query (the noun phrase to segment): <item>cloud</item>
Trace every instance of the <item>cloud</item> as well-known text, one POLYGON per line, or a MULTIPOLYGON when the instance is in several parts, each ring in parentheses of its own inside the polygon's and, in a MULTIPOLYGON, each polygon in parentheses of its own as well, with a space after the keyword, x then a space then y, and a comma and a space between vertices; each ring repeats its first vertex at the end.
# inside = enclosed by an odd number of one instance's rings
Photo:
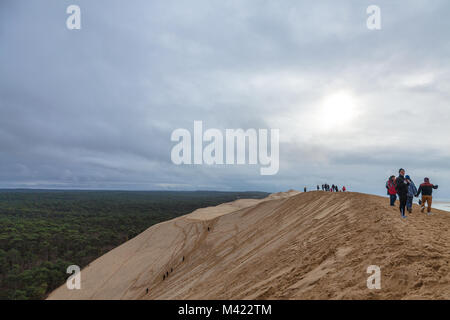
MULTIPOLYGON (((71 32, 65 28, 66 8, 71 1, 28 3, 17 1, 2 1, 0 15, 0 187, 27 187, 141 189, 186 189, 255 190, 276 191, 327 182, 343 184, 360 191, 384 193, 384 179, 401 166, 409 168, 412 175, 430 175, 433 179, 444 181, 450 174, 446 166, 449 156, 449 83, 450 76, 448 34, 450 21, 445 17, 450 5, 445 1, 396 3, 378 0, 382 16, 382 29, 374 32, 366 28, 366 11, 369 1, 323 1, 316 3, 298 1, 266 2, 242 1, 134 1, 126 6, 122 1, 80 1, 83 29, 71 32), (179 127, 192 130, 193 120, 202 120, 208 128, 280 128, 280 172, 275 176, 265 177, 259 176, 259 166, 176 166, 170 162, 171 132, 179 127), (353 108, 346 107, 350 96, 353 108)), ((450 192, 443 185, 439 195, 450 192)))

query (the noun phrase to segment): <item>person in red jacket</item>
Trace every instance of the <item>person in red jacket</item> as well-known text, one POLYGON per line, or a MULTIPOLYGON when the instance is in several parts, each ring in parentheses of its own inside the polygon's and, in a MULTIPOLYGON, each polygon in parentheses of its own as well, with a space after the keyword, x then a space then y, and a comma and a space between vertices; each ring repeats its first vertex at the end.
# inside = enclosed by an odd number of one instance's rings
POLYGON ((346 188, 347 187, 343 186, 342 191, 345 192, 346 192, 346 188))
POLYGON ((397 194, 395 181, 395 177, 393 174, 386 183, 387 194, 390 196, 390 204, 391 206, 395 206, 395 202, 397 198, 397 194))

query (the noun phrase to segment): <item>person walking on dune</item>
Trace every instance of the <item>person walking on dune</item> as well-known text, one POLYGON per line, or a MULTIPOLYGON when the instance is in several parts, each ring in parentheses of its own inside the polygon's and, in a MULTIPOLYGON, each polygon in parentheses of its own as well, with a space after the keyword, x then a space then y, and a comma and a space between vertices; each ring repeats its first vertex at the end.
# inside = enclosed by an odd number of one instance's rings
POLYGON ((393 174, 386 183, 387 194, 390 196, 390 205, 393 206, 395 205, 395 202, 397 198, 397 195, 395 183, 395 177, 393 174))
POLYGON ((429 178, 425 177, 427 178, 424 178, 424 183, 421 184, 417 193, 416 196, 417 197, 422 193, 421 207, 421 212, 424 212, 425 206, 425 202, 427 202, 427 212, 429 215, 431 211, 432 201, 432 195, 433 189, 438 189, 438 185, 434 185, 430 183, 429 178))
POLYGON ((342 191, 345 192, 346 192, 346 188, 347 187, 343 186, 342 191))
POLYGON ((405 210, 406 210, 407 197, 409 185, 409 183, 405 178, 405 172, 404 168, 399 170, 399 175, 396 179, 396 190, 399 197, 400 203, 399 207, 401 214, 401 218, 406 218, 405 210))
POLYGON ((416 187, 414 183, 411 179, 409 175, 404 176, 409 183, 408 190, 406 207, 408 212, 412 214, 412 210, 413 200, 417 193, 418 192, 416 187))

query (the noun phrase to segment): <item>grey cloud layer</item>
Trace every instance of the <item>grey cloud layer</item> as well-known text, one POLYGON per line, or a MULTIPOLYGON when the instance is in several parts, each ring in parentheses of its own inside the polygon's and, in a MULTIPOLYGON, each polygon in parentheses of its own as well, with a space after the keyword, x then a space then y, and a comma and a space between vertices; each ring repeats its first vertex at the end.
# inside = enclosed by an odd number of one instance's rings
POLYGON ((450 44, 448 38, 450 4, 446 1, 376 1, 382 11, 382 31, 370 31, 365 27, 366 9, 372 1, 136 1, 126 4, 122 1, 1 1, 0 10, 0 187, 53 187, 78 188, 267 190, 274 191, 329 181, 344 184, 364 192, 383 192, 384 179, 401 166, 407 167, 419 182, 424 174, 443 185, 441 196, 450 191, 444 183, 450 179, 448 130, 449 116, 450 44), (170 133, 177 128, 192 129, 193 120, 202 120, 207 128, 281 128, 280 174, 270 177, 261 177, 257 166, 205 167, 177 167, 170 162, 170 133), (325 95, 345 89, 357 98, 358 115, 345 130, 319 131, 317 122, 306 122, 325 95), (65 8, 72 3, 80 5, 82 12, 82 31, 68 31, 65 26, 65 8))

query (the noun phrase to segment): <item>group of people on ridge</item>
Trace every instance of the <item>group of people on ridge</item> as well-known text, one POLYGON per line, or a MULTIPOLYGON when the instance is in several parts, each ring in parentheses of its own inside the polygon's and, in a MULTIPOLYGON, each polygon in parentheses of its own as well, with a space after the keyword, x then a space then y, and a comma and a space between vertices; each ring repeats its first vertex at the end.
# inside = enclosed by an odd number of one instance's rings
POLYGON ((438 185, 431 184, 429 178, 424 178, 424 182, 417 188, 409 175, 405 175, 405 171, 403 168, 399 170, 399 176, 395 177, 393 174, 386 183, 387 194, 390 196, 390 205, 394 207, 398 195, 400 203, 399 207, 402 218, 406 218, 406 211, 412 213, 413 198, 422 194, 422 198, 420 202, 421 206, 421 212, 424 212, 425 208, 425 204, 427 204, 427 209, 428 215, 431 211, 433 189, 437 189, 438 185))
MULTIPOLYGON (((344 185, 340 191, 338 186, 333 184, 332 186, 331 186, 327 184, 322 184, 322 191, 337 192, 341 192, 339 191, 346 192, 346 188, 344 185)), ((317 191, 320 191, 320 187, 321 186, 317 185, 317 191)), ((304 187, 304 192, 307 192, 307 187, 304 187)))
MULTIPOLYGON (((332 186, 331 186, 327 184, 322 184, 322 191, 323 191, 339 192, 340 191, 338 186, 333 184, 332 186)), ((343 186, 342 189, 343 192, 345 192, 347 187, 343 186)), ((317 185, 317 190, 320 190, 319 185, 317 185)))

